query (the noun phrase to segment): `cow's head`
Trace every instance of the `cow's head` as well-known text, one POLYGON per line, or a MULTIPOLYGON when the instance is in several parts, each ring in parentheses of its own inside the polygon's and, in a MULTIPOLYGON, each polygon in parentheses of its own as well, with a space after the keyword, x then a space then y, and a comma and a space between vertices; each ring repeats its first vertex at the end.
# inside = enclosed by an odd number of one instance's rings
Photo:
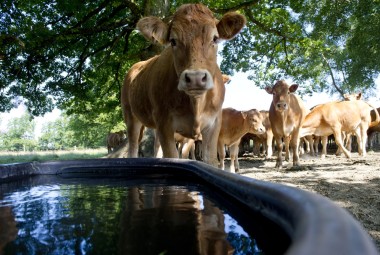
POLYGON ((264 119, 262 115, 259 111, 255 109, 250 109, 252 110, 242 112, 243 117, 245 120, 245 121, 249 127, 249 133, 258 134, 263 134, 266 130, 263 124, 263 121, 264 119))
POLYGON ((282 112, 288 109, 289 107, 290 97, 290 93, 292 93, 296 91, 299 85, 295 84, 294 84, 290 86, 283 80, 278 80, 273 87, 268 86, 265 89, 268 93, 273 95, 273 99, 272 103, 277 111, 282 112))
POLYGON ((362 95, 361 92, 360 93, 348 94, 344 94, 344 100, 347 101, 351 101, 360 100, 362 95))
POLYGON ((242 29, 246 22, 244 16, 233 12, 225 14, 219 22, 213 15, 213 14, 208 8, 201 4, 185 4, 180 7, 173 16, 172 20, 167 24, 157 17, 146 17, 139 20, 137 27, 144 36, 144 37, 153 42, 157 42, 164 45, 169 45, 172 49, 174 65, 177 74, 179 78, 178 89, 185 92, 190 95, 197 95, 203 93, 214 86, 214 74, 217 69, 217 44, 222 40, 228 40, 233 38, 242 29))

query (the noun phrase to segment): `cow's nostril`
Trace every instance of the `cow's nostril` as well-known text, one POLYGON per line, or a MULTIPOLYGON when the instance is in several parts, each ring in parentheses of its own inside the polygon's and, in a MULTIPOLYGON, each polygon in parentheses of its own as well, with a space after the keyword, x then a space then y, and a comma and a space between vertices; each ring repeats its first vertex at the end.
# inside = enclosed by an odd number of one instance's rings
POLYGON ((185 79, 186 83, 190 83, 191 81, 191 80, 188 75, 189 74, 185 74, 185 79))
POLYGON ((202 79, 202 82, 207 82, 207 74, 205 73, 202 79))

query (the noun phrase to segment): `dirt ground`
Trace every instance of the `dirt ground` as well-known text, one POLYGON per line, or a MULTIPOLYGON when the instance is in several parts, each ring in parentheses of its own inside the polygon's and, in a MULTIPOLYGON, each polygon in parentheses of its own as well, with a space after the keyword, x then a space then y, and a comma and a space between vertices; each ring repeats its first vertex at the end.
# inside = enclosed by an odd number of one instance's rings
MULTIPOLYGON (((344 155, 340 156, 335 156, 332 152, 324 159, 307 155, 301 156, 301 160, 302 168, 297 170, 292 169, 292 163, 284 161, 284 167, 280 170, 275 168, 275 158, 266 160, 263 157, 249 156, 239 158, 240 168, 239 174, 261 180, 274 182, 296 187, 313 192, 318 193, 332 200, 339 206, 348 210, 364 227, 374 240, 380 252, 380 150, 376 149, 376 151, 369 151, 365 157, 359 156, 357 152, 352 152, 352 159, 347 159, 344 155)), ((226 167, 229 167, 229 162, 226 162, 226 167)))

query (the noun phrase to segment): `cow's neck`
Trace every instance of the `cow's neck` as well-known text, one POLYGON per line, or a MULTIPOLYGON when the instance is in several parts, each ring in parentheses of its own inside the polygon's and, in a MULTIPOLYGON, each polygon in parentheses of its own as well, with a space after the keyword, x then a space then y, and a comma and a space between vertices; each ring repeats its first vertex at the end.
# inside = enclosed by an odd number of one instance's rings
POLYGON ((201 96, 190 96, 191 104, 193 108, 194 116, 194 118, 192 130, 192 135, 194 138, 198 138, 200 134, 201 120, 201 114, 204 98, 205 96, 203 95, 199 95, 201 96))
POLYGON ((283 135, 287 135, 287 122, 289 113, 289 109, 287 109, 279 113, 278 112, 276 113, 280 116, 279 117, 278 119, 282 121, 282 125, 281 125, 283 129, 283 131, 282 129, 283 135))

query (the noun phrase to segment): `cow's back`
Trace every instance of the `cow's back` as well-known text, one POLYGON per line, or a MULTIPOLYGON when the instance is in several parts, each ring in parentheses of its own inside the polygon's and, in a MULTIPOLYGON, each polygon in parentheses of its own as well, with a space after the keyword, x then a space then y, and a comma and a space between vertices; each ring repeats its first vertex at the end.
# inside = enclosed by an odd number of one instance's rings
POLYGON ((219 135, 219 140, 225 141, 224 142, 224 144, 229 145, 233 142, 240 138, 240 132, 239 131, 243 128, 243 124, 244 120, 241 112, 231 108, 226 108, 222 110, 222 124, 221 129, 219 135))

